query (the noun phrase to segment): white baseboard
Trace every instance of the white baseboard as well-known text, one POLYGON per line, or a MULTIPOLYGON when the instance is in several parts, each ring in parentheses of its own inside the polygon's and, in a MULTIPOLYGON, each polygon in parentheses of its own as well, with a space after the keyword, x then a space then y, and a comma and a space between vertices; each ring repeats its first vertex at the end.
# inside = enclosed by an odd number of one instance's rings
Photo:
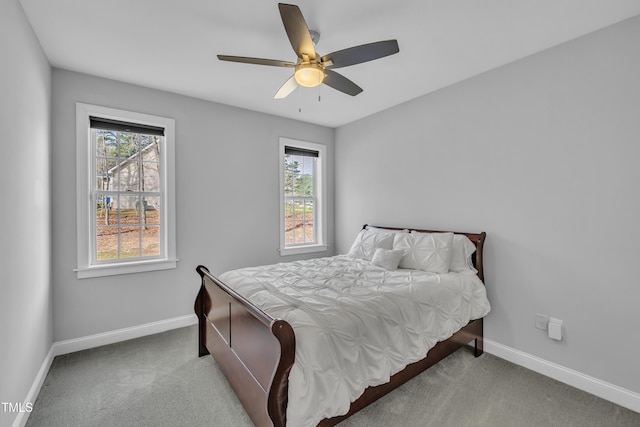
MULTIPOLYGON (((43 384, 55 356, 61 355, 123 341, 150 335, 170 330, 193 325, 198 323, 197 316, 194 314, 179 317, 145 324, 69 340, 54 342, 45 358, 29 392, 25 399, 24 403, 34 403, 43 384)), ((24 427, 27 421, 29 414, 28 412, 20 412, 12 424, 13 427, 24 427)))
POLYGON ((68 340, 55 342, 52 346, 55 356, 61 355, 83 350, 141 337, 192 325, 197 323, 197 316, 194 314, 183 316, 121 329, 68 340))
POLYGON ((484 350, 488 353, 539 373, 624 407, 636 412, 640 412, 640 394, 633 392, 565 367, 545 360, 506 346, 490 340, 484 339, 484 350))
MULTIPOLYGON (((53 360, 55 356, 53 353, 53 345, 49 350, 46 356, 24 401, 25 407, 27 403, 34 403, 48 373, 53 360)), ((23 427, 26 423, 30 412, 24 412, 20 411, 17 415, 12 425, 14 427, 23 427)))

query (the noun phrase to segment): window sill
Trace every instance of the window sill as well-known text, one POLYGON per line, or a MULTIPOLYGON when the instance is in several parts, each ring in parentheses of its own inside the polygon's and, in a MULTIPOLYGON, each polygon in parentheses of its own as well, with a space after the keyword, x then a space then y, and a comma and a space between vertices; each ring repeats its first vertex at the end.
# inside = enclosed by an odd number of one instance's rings
POLYGON ((134 273, 145 272, 160 270, 173 269, 177 267, 177 259, 168 260, 163 258, 162 260, 134 261, 125 263, 107 264, 82 267, 73 270, 77 273, 77 279, 90 278, 134 273))
POLYGON ((287 256, 291 255, 311 253, 318 252, 323 252, 328 250, 328 245, 323 245, 317 244, 319 245, 310 245, 290 247, 280 249, 280 256, 287 256))

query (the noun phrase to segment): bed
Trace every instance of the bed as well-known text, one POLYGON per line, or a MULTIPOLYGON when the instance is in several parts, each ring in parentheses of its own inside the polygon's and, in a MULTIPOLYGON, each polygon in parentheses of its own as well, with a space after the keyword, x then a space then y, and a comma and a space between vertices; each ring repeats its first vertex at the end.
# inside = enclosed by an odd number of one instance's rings
POLYGON ((233 270, 216 277, 203 265, 196 267, 202 281, 194 306, 199 322, 199 356, 211 354, 256 426, 308 425, 333 426, 378 399, 462 347, 472 343, 476 358, 483 353, 483 318, 490 310, 483 282, 483 246, 486 234, 420 230, 365 225, 358 235, 348 254, 330 257, 233 270))

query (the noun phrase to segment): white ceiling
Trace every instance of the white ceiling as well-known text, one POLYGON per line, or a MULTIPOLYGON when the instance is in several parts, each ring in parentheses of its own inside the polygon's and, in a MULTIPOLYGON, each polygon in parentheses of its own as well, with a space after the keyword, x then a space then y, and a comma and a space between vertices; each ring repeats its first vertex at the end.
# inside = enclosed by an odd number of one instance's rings
POLYGON ((356 45, 387 39, 397 39, 401 52, 392 56, 338 70, 363 88, 364 92, 353 98, 322 84, 319 88, 299 88, 285 100, 274 100, 272 95, 291 74, 291 69, 219 61, 215 54, 223 54, 295 61, 296 57, 283 28, 276 1, 250 0, 20 0, 50 62, 53 66, 332 127, 339 126, 636 15, 640 13, 640 0, 396 0, 301 0, 293 2, 299 6, 310 28, 321 33, 317 51, 324 54, 356 45))

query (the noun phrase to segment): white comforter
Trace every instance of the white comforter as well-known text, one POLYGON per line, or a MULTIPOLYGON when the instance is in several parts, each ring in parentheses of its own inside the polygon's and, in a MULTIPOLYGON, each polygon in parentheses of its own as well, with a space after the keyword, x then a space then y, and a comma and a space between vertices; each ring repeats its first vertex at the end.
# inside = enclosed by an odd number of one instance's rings
POLYGON ((295 362, 289 377, 289 399, 286 422, 292 426, 315 426, 321 419, 345 414, 353 400, 360 396, 366 387, 387 382, 392 375, 411 363, 423 358, 436 343, 448 338, 471 320, 485 316, 490 309, 483 284, 473 272, 461 273, 435 274, 417 270, 390 271, 370 265, 368 261, 341 256, 233 270, 221 275, 220 279, 273 317, 285 319, 292 325, 296 336, 295 362))

